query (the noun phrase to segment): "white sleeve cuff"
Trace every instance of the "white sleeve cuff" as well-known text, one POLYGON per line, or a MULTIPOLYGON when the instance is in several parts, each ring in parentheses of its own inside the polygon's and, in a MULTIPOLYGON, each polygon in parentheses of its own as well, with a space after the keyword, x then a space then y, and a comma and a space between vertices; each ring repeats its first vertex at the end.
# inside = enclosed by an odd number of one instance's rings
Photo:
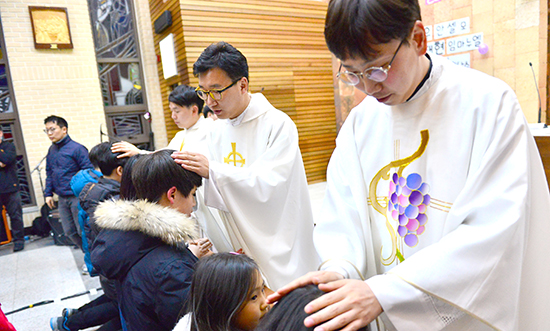
POLYGON ((229 211, 216 185, 215 178, 214 174, 216 174, 212 168, 213 164, 211 162, 209 170, 209 179, 204 179, 204 202, 207 206, 212 207, 226 212, 230 212, 229 211))
POLYGON ((373 276, 366 281, 376 297, 385 313, 393 325, 397 330, 419 331, 428 330, 441 330, 445 326, 442 322, 436 310, 431 296, 414 287, 395 275, 389 274, 373 276))

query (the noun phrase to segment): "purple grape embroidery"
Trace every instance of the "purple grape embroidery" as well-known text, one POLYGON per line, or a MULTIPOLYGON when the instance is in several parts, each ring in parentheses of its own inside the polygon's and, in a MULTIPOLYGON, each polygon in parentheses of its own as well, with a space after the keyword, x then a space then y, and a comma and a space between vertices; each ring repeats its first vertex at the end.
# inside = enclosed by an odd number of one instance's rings
POLYGON ((422 182, 422 177, 418 174, 414 173, 410 174, 406 177, 401 177, 395 172, 389 184, 388 205, 388 210, 391 216, 398 224, 397 232, 407 246, 412 247, 416 246, 419 240, 418 236, 424 232, 427 221, 426 211, 430 203, 430 196, 428 193, 430 188, 428 184, 422 182))

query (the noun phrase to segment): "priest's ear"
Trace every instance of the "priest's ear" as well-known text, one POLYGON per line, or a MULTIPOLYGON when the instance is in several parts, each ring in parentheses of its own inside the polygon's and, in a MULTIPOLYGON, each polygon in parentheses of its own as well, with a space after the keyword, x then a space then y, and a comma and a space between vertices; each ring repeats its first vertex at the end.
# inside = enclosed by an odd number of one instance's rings
POLYGON ((248 79, 247 77, 242 77, 238 83, 237 84, 242 95, 248 93, 249 84, 248 79))
POLYGON ((426 54, 427 48, 427 39, 425 29, 423 24, 421 21, 417 20, 412 30, 412 36, 411 45, 419 56, 424 56, 422 55, 426 54))

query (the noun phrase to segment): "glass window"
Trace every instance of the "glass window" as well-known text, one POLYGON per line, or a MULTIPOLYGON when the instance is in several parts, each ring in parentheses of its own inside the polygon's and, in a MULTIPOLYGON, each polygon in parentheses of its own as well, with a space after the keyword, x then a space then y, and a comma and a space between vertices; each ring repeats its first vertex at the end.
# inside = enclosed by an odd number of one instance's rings
POLYGON ((127 115, 115 116, 111 117, 113 129, 116 136, 135 136, 143 134, 143 131, 139 113, 134 115, 127 115))
POLYGON ((133 24, 132 8, 128 0, 89 0, 89 6, 97 58, 133 58, 137 57, 133 24))
POLYGON ((10 94, 6 69, 6 65, 0 63, 0 113, 12 113, 13 111, 10 94))
POLYGON ((154 147, 149 119, 144 116, 148 113, 145 93, 142 78, 141 61, 137 42, 134 11, 132 0, 88 0, 91 21, 103 103, 107 118, 108 134, 111 140, 123 139, 140 146, 147 146, 148 150, 154 147))
POLYGON ((142 88, 138 63, 121 63, 119 64, 99 64, 99 71, 101 88, 104 106, 116 106, 138 104, 143 104, 142 92, 142 88))

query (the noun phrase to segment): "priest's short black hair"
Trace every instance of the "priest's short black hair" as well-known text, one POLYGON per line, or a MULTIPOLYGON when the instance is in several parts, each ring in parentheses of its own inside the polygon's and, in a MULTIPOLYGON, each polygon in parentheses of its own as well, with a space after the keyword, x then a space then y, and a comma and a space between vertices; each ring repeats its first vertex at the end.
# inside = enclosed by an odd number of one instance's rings
POLYGON ((247 60, 245 56, 240 51, 230 44, 221 40, 220 42, 212 44, 205 49, 194 64, 193 67, 193 72, 195 76, 197 76, 210 70, 218 67, 226 73, 233 82, 245 76, 249 81, 249 76, 247 60))
POLYGON ((420 6, 417 0, 330 0, 325 21, 325 40, 330 51, 340 60, 346 60, 350 58, 358 58, 365 59, 370 61, 378 55, 372 46, 389 43, 393 40, 403 40, 405 45, 409 44, 407 38, 411 33, 416 21, 421 20, 420 6))

